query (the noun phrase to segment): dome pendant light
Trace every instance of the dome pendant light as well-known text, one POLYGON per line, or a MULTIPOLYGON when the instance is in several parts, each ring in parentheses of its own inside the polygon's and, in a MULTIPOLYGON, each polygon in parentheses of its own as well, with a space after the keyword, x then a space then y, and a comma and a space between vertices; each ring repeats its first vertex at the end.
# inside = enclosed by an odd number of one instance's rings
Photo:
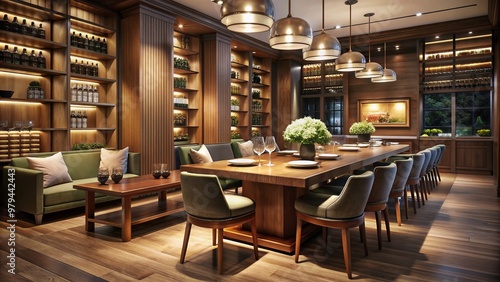
POLYGON ((237 32, 248 33, 253 33, 266 31, 270 29, 274 22, 274 6, 271 0, 227 0, 222 3, 221 10, 221 21, 229 30, 237 32))
POLYGON ((339 57, 341 53, 341 46, 339 40, 335 37, 325 33, 324 28, 325 0, 322 0, 322 29, 321 34, 313 37, 312 43, 310 47, 306 49, 303 53, 303 59, 309 61, 313 61, 330 60, 335 59, 339 57))
POLYGON ((375 83, 392 82, 396 81, 397 79, 397 77, 396 72, 391 69, 387 69, 386 66, 386 43, 384 43, 384 72, 382 76, 380 77, 372 78, 371 81, 375 83))
POLYGON ((369 31, 368 36, 369 43, 368 50, 369 57, 368 62, 363 70, 356 72, 355 75, 356 78, 369 78, 380 77, 383 75, 384 71, 383 67, 379 64, 375 62, 371 62, 371 37, 370 39, 371 32, 370 25, 371 21, 370 20, 374 13, 368 13, 363 16, 368 17, 369 21, 368 22, 369 31))
POLYGON ((287 17, 279 20, 274 23, 271 28, 270 33, 269 42, 272 48, 280 50, 290 50, 303 49, 308 47, 311 45, 313 36, 311 27, 305 20, 291 16, 291 0, 289 0, 289 12, 287 17))
POLYGON ((337 59, 336 64, 336 70, 342 72, 346 72, 359 71, 364 69, 366 65, 366 59, 361 53, 352 51, 352 6, 358 2, 357 0, 347 0, 344 4, 349 5, 350 9, 350 22, 349 26, 350 30, 349 43, 349 52, 343 54, 337 59))

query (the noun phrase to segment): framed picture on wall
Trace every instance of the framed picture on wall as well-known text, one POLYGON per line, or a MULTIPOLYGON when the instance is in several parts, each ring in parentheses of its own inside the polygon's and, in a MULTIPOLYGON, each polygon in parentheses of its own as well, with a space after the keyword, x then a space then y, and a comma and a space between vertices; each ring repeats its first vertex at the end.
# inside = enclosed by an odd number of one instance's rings
POLYGON ((397 98, 393 99, 360 100, 358 100, 358 117, 360 121, 365 120, 372 122, 375 127, 409 127, 410 107, 410 98, 397 98))

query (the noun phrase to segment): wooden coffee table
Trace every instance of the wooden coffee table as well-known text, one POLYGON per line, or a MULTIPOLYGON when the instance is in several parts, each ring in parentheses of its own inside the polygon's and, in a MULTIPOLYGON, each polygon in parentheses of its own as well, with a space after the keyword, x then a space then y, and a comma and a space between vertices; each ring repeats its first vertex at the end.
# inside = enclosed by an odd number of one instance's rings
POLYGON ((144 175, 136 177, 122 179, 117 185, 110 179, 103 186, 98 182, 74 185, 75 189, 86 191, 85 216, 85 230, 88 232, 94 232, 96 223, 122 228, 122 241, 126 242, 131 240, 132 226, 185 210, 182 202, 178 202, 167 200, 167 189, 180 188, 180 171, 174 170, 168 178, 155 179, 150 175, 144 175), (112 196, 120 197, 122 201, 122 210, 105 214, 95 215, 95 193, 100 193, 112 196), (158 193, 158 202, 149 203, 132 207, 132 197, 150 193, 158 193))

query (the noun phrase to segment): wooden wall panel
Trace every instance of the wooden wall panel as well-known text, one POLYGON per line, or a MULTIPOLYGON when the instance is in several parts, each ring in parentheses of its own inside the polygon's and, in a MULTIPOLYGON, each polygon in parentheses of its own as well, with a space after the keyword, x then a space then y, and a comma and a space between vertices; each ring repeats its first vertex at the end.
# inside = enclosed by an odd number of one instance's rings
POLYGON ((492 166, 492 142, 488 141, 472 141, 456 141, 456 166, 457 172, 468 172, 473 171, 474 173, 478 173, 483 172, 487 174, 491 174, 492 166))
POLYGON ((137 151, 141 153, 141 174, 149 174, 154 163, 168 163, 170 168, 174 167, 173 144, 173 71, 172 67, 173 49, 172 43, 173 39, 173 28, 174 18, 167 15, 158 13, 145 6, 140 6, 125 14, 122 24, 123 44, 122 43, 124 61, 122 70, 123 76, 121 115, 122 119, 122 147, 129 146, 132 151, 137 151))
POLYGON ((230 88, 231 82, 230 78, 231 68, 231 41, 229 37, 219 34, 210 34, 202 37, 203 45, 203 143, 210 143, 229 142, 231 138, 231 114, 230 107, 231 97, 230 88))

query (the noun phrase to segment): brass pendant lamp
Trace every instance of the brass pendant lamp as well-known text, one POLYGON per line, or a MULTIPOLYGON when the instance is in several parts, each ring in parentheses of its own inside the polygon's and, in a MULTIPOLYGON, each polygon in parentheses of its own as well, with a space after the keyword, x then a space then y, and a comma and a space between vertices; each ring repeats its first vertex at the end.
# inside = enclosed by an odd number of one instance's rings
POLYGON ((322 30, 320 34, 316 36, 314 36, 310 47, 305 49, 303 53, 303 59, 307 61, 315 61, 330 60, 335 59, 339 57, 341 53, 341 46, 339 40, 335 37, 331 35, 325 33, 324 21, 325 7, 325 0, 322 0, 322 30))
POLYGON ((397 80, 397 77, 396 72, 391 69, 387 69, 386 66, 386 43, 384 43, 384 72, 382 76, 380 77, 372 78, 371 81, 375 83, 393 82, 397 80))
POLYGON ((312 30, 309 24, 305 20, 291 16, 291 0, 289 0, 289 12, 287 17, 279 20, 274 23, 271 28, 270 33, 269 42, 272 48, 280 50, 292 50, 308 48, 311 44, 313 39, 312 30))
POLYGON ((369 43, 368 48, 369 59, 368 57, 368 63, 366 63, 365 69, 356 72, 355 75, 356 78, 371 78, 380 77, 383 75, 384 71, 383 67, 379 64, 375 62, 371 62, 371 37, 370 39, 371 32, 370 25, 371 21, 370 20, 374 13, 368 13, 363 16, 368 17, 369 21, 368 22, 369 31, 368 36, 369 43))
POLYGON ((336 70, 342 72, 346 72, 359 71, 364 69, 366 65, 366 60, 362 53, 352 51, 352 6, 358 2, 357 0, 347 0, 344 4, 349 5, 350 15, 350 22, 349 27, 350 31, 349 42, 349 52, 344 53, 337 59, 336 64, 336 70))
POLYGON ((221 22, 230 30, 235 32, 250 33, 262 32, 270 29, 274 22, 274 6, 272 0, 227 0, 222 3, 221 10, 221 22))

